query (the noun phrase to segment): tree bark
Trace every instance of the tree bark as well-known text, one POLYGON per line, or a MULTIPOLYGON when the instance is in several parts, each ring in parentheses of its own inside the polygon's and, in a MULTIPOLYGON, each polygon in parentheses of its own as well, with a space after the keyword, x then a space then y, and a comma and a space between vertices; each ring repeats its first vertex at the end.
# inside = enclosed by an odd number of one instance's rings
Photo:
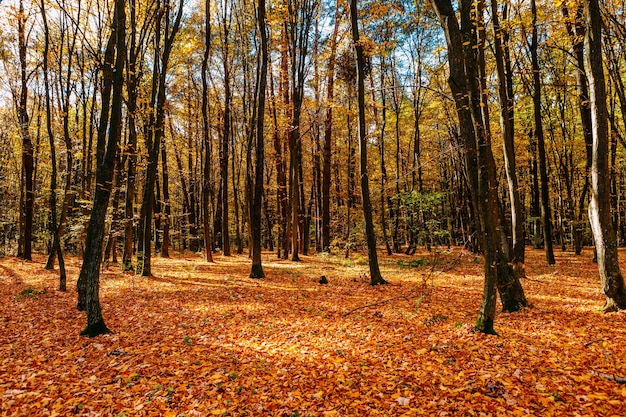
POLYGON ((103 73, 103 79, 104 85, 102 99, 103 107, 98 132, 96 182, 93 206, 88 228, 84 259, 79 278, 79 309, 87 309, 87 327, 80 333, 90 337, 109 332, 102 316, 99 295, 99 278, 106 213, 112 186, 115 158, 118 150, 121 134, 124 73, 126 55, 125 24, 125 2, 121 0, 116 0, 115 5, 113 30, 110 37, 105 54, 103 73), (109 100, 111 104, 109 116, 109 100))
MULTIPOLYGON (((500 106, 500 119, 505 167, 511 211, 512 250, 510 260, 519 276, 523 276, 523 266, 525 255, 524 224, 522 208, 517 177, 514 138, 514 98, 512 94, 512 88, 509 84, 511 75, 507 73, 507 67, 510 67, 510 62, 507 66, 508 53, 506 51, 508 47, 507 36, 500 25, 497 0, 491 0, 492 24, 494 44, 494 52, 496 64, 496 71, 498 82, 498 94, 500 106)), ((502 17, 506 20, 506 14, 502 17)))
POLYGON ((208 89, 208 82, 207 78, 208 72, 208 63, 210 55, 211 37, 211 0, 205 0, 205 47, 202 62, 202 71, 201 75, 202 81, 202 111, 204 154, 203 169, 202 198, 205 260, 208 262, 213 262, 213 258, 212 254, 213 248, 213 242, 212 229, 210 225, 210 216, 211 176, 211 164, 211 147, 209 116, 208 89))
POLYGON ((257 7, 257 24, 261 42, 260 47, 261 60, 257 83, 257 96, 256 103, 257 107, 256 116, 255 171, 253 197, 250 212, 252 247, 252 264, 250 278, 263 278, 265 275, 262 267, 261 252, 261 215, 263 191, 264 171, 264 124, 268 58, 268 42, 266 28, 266 9, 265 0, 258 0, 257 7))
POLYGON ((589 206, 589 218, 595 242, 599 273, 603 292, 606 298, 603 310, 608 312, 626 309, 626 293, 623 279, 619 265, 616 234, 611 220, 610 199, 609 132, 606 99, 606 89, 603 65, 602 42, 602 17, 598 0, 585 0, 587 33, 585 39, 587 73, 589 77, 592 127, 591 200, 589 206))
POLYGON ((485 133, 480 104, 481 100, 478 77, 476 50, 476 30, 477 20, 471 17, 472 0, 462 0, 460 6, 461 23, 460 27, 450 0, 430 0, 446 35, 450 73, 449 84, 454 97, 459 120, 460 134, 464 138, 466 165, 466 173, 472 196, 472 201, 480 219, 479 230, 479 239, 484 255, 484 282, 483 299, 476 325, 477 329, 484 333, 495 334, 494 324, 496 304, 496 287, 500 292, 504 309, 508 311, 515 311, 527 304, 520 284, 516 286, 515 275, 502 248, 500 237, 500 209, 497 191, 495 164, 488 137, 485 133))
POLYGON ((367 156, 367 136, 365 114, 365 107, 364 68, 365 64, 364 49, 360 39, 358 25, 358 19, 357 0, 350 0, 350 17, 352 36, 352 40, 354 44, 357 67, 357 91, 358 113, 358 127, 360 162, 361 191, 363 211, 365 219, 367 247, 368 249, 368 260, 370 272, 370 285, 376 285, 387 284, 379 269, 376 244, 376 239, 372 215, 372 209, 369 191, 368 161, 367 156))
POLYGON ((547 264, 551 265, 555 264, 553 245, 552 227, 549 188, 547 169, 547 162, 541 110, 541 76, 538 57, 538 32, 536 4, 535 0, 531 0, 532 24, 532 39, 530 48, 532 65, 533 79, 534 134, 537 146, 539 168, 540 186, 541 214, 543 229, 544 246, 547 264))
POLYGON ((46 265, 46 269, 53 269, 53 262, 49 260, 52 256, 55 252, 59 262, 59 291, 66 291, 66 284, 67 278, 62 250, 60 245, 59 224, 57 221, 57 200, 56 196, 57 188, 57 164, 55 139, 52 127, 52 116, 48 64, 48 60, 50 40, 48 23, 44 0, 42 1, 40 5, 44 30, 44 48, 42 60, 43 67, 44 83, 46 106, 46 126, 50 149, 50 163, 51 167, 50 190, 50 206, 51 214, 50 231, 52 235, 53 243, 53 249, 50 257, 46 265))
POLYGON ((28 97, 28 81, 26 53, 27 53, 26 28, 25 28, 27 16, 24 11, 23 1, 20 0, 19 4, 18 19, 18 51, 20 66, 20 82, 19 98, 16 102, 22 145, 22 166, 23 202, 20 209, 20 218, 22 223, 20 240, 21 246, 18 250, 19 255, 25 260, 32 260, 32 245, 34 202, 34 148, 29 129, 30 120, 27 107, 28 97))
POLYGON ((321 235, 322 241, 321 246, 323 252, 330 252, 330 205, 331 171, 332 139, 333 107, 335 71, 335 66, 340 13, 339 2, 336 2, 335 15, 335 22, 330 41, 330 55, 328 63, 327 75, 326 108, 324 126, 323 165, 322 170, 322 210, 321 235))

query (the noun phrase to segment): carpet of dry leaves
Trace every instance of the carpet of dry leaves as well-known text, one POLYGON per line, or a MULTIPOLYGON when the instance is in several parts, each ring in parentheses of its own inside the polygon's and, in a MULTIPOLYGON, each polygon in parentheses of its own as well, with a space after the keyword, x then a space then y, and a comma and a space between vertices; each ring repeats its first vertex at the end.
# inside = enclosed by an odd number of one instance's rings
POLYGON ((381 258, 381 270, 391 286, 369 287, 366 258, 356 253, 349 259, 331 256, 304 256, 301 263, 283 261, 268 253, 264 258, 265 280, 248 279, 249 261, 245 256, 217 257, 214 265, 203 262, 199 254, 154 260, 154 277, 147 279, 110 268, 102 273, 101 296, 105 321, 114 333, 92 339, 78 336, 87 319, 75 309, 76 294, 74 290, 80 259, 69 258, 70 292, 57 291, 58 272, 43 271, 43 255, 28 263, 12 258, 0 258, 0 416, 209 416, 412 416, 549 415, 626 416, 626 386, 609 378, 626 376, 626 313, 603 314, 597 309, 603 302, 591 250, 576 258, 572 253, 557 253, 557 265, 547 267, 541 251, 528 250, 526 270, 528 277, 523 284, 532 307, 515 314, 498 314, 496 326, 499 338, 472 332, 482 292, 481 259, 455 247, 439 254, 397 255, 381 258), (330 280, 328 286, 317 283, 322 274, 330 280))

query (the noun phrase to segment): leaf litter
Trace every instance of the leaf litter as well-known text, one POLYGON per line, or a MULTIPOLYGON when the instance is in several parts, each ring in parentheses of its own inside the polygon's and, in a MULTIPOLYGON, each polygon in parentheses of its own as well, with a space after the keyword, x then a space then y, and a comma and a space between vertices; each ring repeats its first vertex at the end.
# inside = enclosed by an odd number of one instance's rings
MULTIPOLYGON (((603 303, 590 250, 578 258, 567 252, 557 254, 557 266, 546 266, 540 251, 528 250, 524 287, 531 307, 514 314, 500 313, 496 323, 498 338, 472 331, 482 292, 481 265, 473 255, 456 248, 440 253, 436 267, 401 254, 381 258, 382 273, 392 286, 369 287, 366 261, 359 253, 348 259, 331 256, 304 256, 300 263, 277 260, 273 254, 264 254, 265 280, 248 279, 249 261, 244 256, 218 257, 212 265, 193 255, 154 260, 154 278, 144 278, 110 268, 101 274, 101 300, 105 322, 115 333, 92 339, 77 336, 84 325, 84 314, 75 310, 76 291, 57 292, 58 273, 43 270, 43 257, 28 263, 11 257, 0 260, 0 416, 110 415, 115 416, 371 416, 592 415, 621 416, 626 414, 626 386, 618 380, 626 375, 626 314, 620 313, 603 314, 596 308, 603 303), (318 284, 321 275, 327 276, 328 285, 318 284)), ((68 259, 70 278, 79 275, 80 259, 68 259)), ((431 254, 417 253, 428 261, 431 254)))

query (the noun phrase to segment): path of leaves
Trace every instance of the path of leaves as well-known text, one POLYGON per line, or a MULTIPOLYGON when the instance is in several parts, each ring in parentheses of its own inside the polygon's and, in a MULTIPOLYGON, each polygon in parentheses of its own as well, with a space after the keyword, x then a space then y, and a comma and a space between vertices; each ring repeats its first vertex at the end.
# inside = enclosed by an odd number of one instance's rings
MULTIPOLYGON (((199 256, 155 260, 154 278, 147 279, 122 273, 113 268, 103 272, 101 294, 104 317, 113 334, 91 339, 77 336, 86 323, 83 314, 76 311, 73 279, 66 294, 56 290, 57 274, 42 270, 43 258, 27 263, 11 258, 0 259, 0 416, 104 415, 109 416, 320 416, 437 415, 441 416, 518 415, 579 415, 626 416, 626 387, 596 374, 626 376, 626 313, 602 314, 596 309, 603 301, 590 251, 577 258, 570 253, 558 253, 557 266, 546 267, 540 251, 529 251, 524 286, 532 307, 516 314, 498 314, 497 322, 498 338, 472 332, 482 289, 480 260, 456 248, 440 257, 441 264, 433 267, 431 255, 383 257, 382 272, 393 285, 372 288, 367 284, 365 259, 358 254, 349 260, 328 256, 303 257, 301 264, 275 260, 274 254, 265 256, 266 280, 246 279, 250 267, 246 257, 218 258, 216 264, 203 263, 199 256), (344 315, 350 309, 405 294, 411 296, 344 315), (420 298, 420 287, 427 279, 432 295, 420 298), (321 275, 327 276, 329 285, 317 284, 321 275)), ((71 277, 77 277, 79 259, 70 259, 71 277)))

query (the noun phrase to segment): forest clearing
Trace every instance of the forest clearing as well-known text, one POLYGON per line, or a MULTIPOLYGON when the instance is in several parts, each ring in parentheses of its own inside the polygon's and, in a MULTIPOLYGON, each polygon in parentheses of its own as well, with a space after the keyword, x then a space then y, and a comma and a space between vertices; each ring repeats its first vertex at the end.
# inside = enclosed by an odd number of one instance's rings
POLYGON ((622 416, 626 414, 626 371, 626 314, 600 312, 604 298, 598 286, 597 266, 592 262, 592 249, 584 249, 582 256, 556 250, 557 265, 547 266, 541 250, 527 249, 526 276, 523 283, 530 306, 517 313, 497 313, 497 337, 473 331, 483 287, 483 260, 465 250, 454 247, 435 256, 424 251, 411 256, 397 254, 380 258, 381 273, 391 285, 369 286, 367 257, 355 253, 349 258, 327 255, 303 256, 301 263, 277 260, 275 254, 264 253, 265 280, 249 279, 249 261, 246 256, 216 257, 214 264, 206 263, 200 254, 154 259, 153 278, 124 273, 112 265, 101 273, 101 299, 103 314, 112 333, 94 338, 78 337, 85 316, 76 310, 75 281, 82 261, 76 257, 67 258, 69 292, 58 292, 58 271, 43 271, 44 256, 36 254, 32 263, 15 258, 0 258, 0 416, 104 415, 109 416, 246 416, 505 415, 583 415, 622 416), (328 285, 318 284, 321 274, 328 278, 328 285))

